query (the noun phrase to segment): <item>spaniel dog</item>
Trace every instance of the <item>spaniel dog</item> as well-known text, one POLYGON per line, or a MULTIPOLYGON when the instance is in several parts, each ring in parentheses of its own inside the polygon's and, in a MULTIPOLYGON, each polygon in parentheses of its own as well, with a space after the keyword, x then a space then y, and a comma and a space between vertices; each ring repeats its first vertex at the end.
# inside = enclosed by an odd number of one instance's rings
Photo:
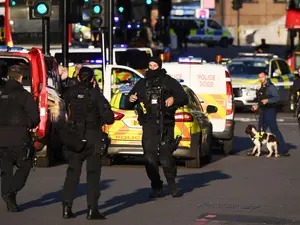
POLYGON ((251 153, 251 155, 254 155, 258 157, 261 155, 261 149, 262 145, 266 145, 268 150, 269 150, 269 155, 268 153, 267 157, 271 157, 274 151, 275 153, 275 157, 279 157, 278 150, 279 143, 278 143, 277 139, 274 135, 270 133, 260 132, 256 129, 256 127, 252 125, 248 125, 246 128, 245 132, 252 140, 255 146, 254 147, 251 153), (257 150, 257 154, 256 152, 257 150))

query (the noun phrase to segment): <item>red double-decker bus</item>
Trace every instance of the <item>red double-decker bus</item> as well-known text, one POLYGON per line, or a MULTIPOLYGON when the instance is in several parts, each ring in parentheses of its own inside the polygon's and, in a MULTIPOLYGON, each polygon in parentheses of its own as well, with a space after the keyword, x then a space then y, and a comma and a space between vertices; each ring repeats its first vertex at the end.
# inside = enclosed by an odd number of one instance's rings
POLYGON ((287 59, 289 64, 293 70, 300 68, 300 0, 287 0, 287 4, 286 23, 286 27, 288 31, 287 50, 287 59))
POLYGON ((0 39, 0 44, 5 45, 12 47, 13 45, 12 37, 11 32, 9 17, 9 10, 10 0, 0 0, 0 39))

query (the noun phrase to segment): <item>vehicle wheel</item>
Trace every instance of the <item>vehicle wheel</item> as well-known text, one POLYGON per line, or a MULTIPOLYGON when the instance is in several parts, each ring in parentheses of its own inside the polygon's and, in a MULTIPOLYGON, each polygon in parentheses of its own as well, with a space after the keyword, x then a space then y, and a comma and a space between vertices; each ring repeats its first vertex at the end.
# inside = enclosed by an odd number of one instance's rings
POLYGON ((234 139, 232 136, 232 139, 228 140, 223 140, 223 150, 226 156, 227 155, 233 154, 234 150, 234 139))
POLYGON ((52 152, 47 149, 47 151, 46 149, 47 153, 45 157, 38 157, 37 160, 37 167, 40 167, 44 168, 52 166, 54 159, 53 161, 53 156, 52 152))
POLYGON ((48 156, 45 157, 37 158, 37 167, 41 167, 43 168, 50 167, 51 163, 50 165, 50 161, 51 161, 48 156))
MULTIPOLYGON (((196 158, 192 160, 185 160, 185 164, 186 168, 200 168, 201 166, 201 153, 202 147, 200 143, 199 143, 199 147, 196 155, 196 158)), ((201 142, 202 138, 201 136, 200 138, 200 142, 201 142)))
POLYGON ((104 166, 112 166, 113 164, 113 158, 112 158, 108 156, 104 156, 102 157, 101 158, 101 165, 104 166))
POLYGON ((226 38, 222 38, 220 41, 220 46, 224 48, 228 48, 228 39, 226 38))
POLYGON ((212 160, 212 144, 213 140, 212 131, 212 125, 208 130, 208 134, 206 138, 207 152, 208 153, 204 156, 204 160, 206 164, 209 164, 212 160))

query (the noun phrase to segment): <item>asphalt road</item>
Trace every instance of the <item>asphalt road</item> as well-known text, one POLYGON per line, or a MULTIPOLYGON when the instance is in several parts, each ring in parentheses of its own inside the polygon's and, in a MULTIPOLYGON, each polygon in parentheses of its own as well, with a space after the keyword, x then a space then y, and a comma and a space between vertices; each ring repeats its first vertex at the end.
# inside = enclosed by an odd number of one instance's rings
POLYGON ((22 212, 16 214, 6 212, 4 203, 0 201, 0 212, 1 224, 44 225, 83 224, 99 224, 114 225, 118 224, 133 225, 181 225, 236 224, 244 225, 249 224, 280 224, 284 225, 295 224, 300 224, 300 200, 299 187, 300 183, 299 162, 300 153, 297 148, 300 144, 298 128, 290 114, 280 114, 278 122, 285 137, 291 148, 291 157, 278 158, 250 157, 245 156, 246 150, 252 147, 252 142, 243 134, 246 124, 256 124, 254 115, 242 113, 236 115, 235 146, 236 155, 225 157, 219 154, 215 155, 212 163, 200 169, 189 169, 179 166, 178 181, 184 193, 183 198, 175 199, 169 196, 155 201, 149 201, 148 196, 150 185, 142 165, 137 163, 133 165, 129 162, 123 165, 118 165, 103 168, 102 177, 102 196, 99 203, 100 210, 106 214, 108 219, 100 222, 86 221, 85 217, 86 209, 85 185, 86 181, 85 168, 84 166, 77 197, 74 204, 74 210, 78 218, 71 220, 63 220, 61 211, 60 192, 64 179, 67 165, 61 165, 50 168, 39 168, 30 174, 27 186, 19 193, 18 199, 22 212))

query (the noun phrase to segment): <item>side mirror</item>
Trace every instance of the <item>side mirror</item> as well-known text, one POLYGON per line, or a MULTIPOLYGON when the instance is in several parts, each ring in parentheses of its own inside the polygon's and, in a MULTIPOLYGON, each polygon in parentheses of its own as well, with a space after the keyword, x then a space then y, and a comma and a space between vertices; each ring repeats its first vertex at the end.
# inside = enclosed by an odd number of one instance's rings
POLYGON ((99 77, 98 82, 101 83, 102 81, 101 77, 100 79, 99 77))
POLYGON ((212 105, 208 105, 206 110, 207 114, 215 113, 219 110, 218 109, 217 107, 212 105))

